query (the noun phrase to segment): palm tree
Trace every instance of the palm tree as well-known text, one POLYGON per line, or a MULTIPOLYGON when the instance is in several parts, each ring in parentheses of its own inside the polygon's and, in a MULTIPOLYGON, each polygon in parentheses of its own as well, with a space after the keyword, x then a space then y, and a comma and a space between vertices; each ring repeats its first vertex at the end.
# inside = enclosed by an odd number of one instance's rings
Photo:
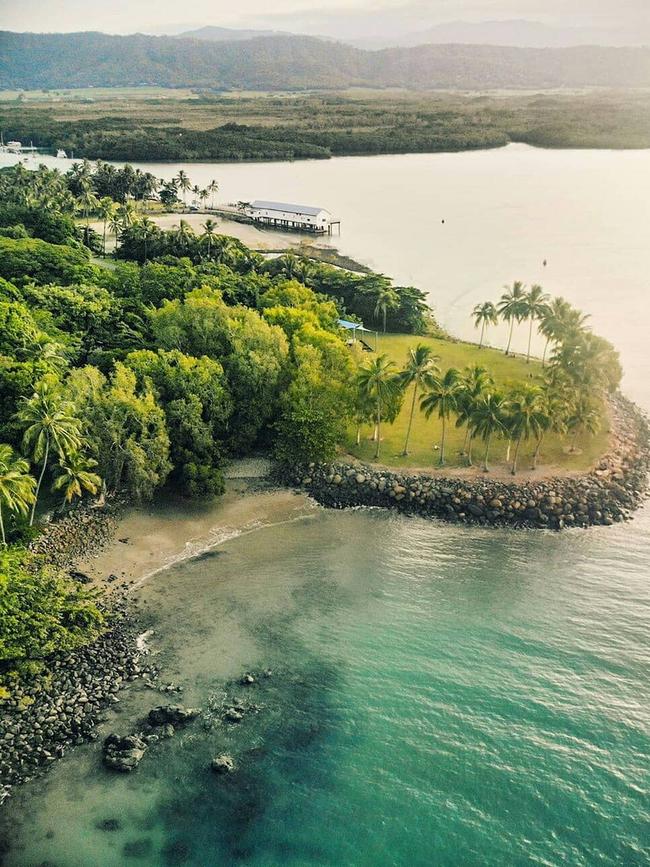
POLYGON ((426 393, 421 396, 420 407, 424 412, 427 420, 437 408, 438 416, 442 422, 442 430, 439 465, 444 465, 445 454, 446 421, 452 413, 457 411, 461 389, 461 379, 459 371, 454 368, 449 368, 442 377, 433 377, 426 393))
POLYGON ((119 209, 115 208, 113 212, 108 218, 108 224, 111 231, 115 237, 115 246, 117 247, 120 233, 124 227, 119 209))
POLYGON ((211 208, 214 209, 214 194, 218 192, 219 188, 219 183, 214 179, 209 182, 207 189, 211 195, 211 208))
POLYGON ((137 218, 136 210, 132 201, 127 200, 119 206, 119 211, 122 228, 129 228, 134 225, 137 218))
POLYGON ((435 363, 439 357, 433 355, 431 348, 423 344, 419 344, 414 348, 410 349, 406 364, 399 376, 402 387, 406 389, 413 384, 413 393, 404 447, 402 455, 407 457, 410 436, 418 389, 432 385, 432 376, 440 371, 435 363))
POLYGON ((467 454, 468 465, 472 467, 472 442, 474 435, 472 416, 476 402, 487 389, 492 388, 493 384, 492 378, 488 371, 479 365, 474 365, 466 368, 462 375, 458 406, 458 417, 456 423, 457 427, 467 425, 465 439, 461 454, 467 454))
POLYGON ((215 231, 218 225, 216 220, 208 218, 202 226, 204 233, 201 240, 207 241, 207 245, 208 251, 207 255, 209 260, 211 257, 211 248, 213 240, 215 236, 215 231))
POLYGON ((510 434, 515 442, 515 451, 511 471, 514 476, 517 471, 517 463, 520 446, 522 439, 528 440, 531 435, 539 439, 542 432, 548 428, 549 420, 545 410, 542 390, 536 385, 524 385, 515 390, 509 397, 507 403, 507 423, 510 434))
POLYGON ((85 220, 85 233, 86 243, 88 243, 90 213, 99 207, 99 201, 92 188, 90 181, 82 181, 80 193, 77 199, 78 206, 82 213, 85 220))
POLYGON ((493 302, 488 301, 475 306, 473 310, 474 323, 476 328, 481 327, 481 332, 480 336, 479 349, 482 348, 484 336, 487 327, 498 324, 498 312, 496 307, 493 302))
POLYGON ((149 218, 145 216, 139 222, 136 227, 138 237, 143 243, 144 263, 147 264, 148 242, 155 237, 157 228, 156 224, 149 218))
POLYGON ((520 281, 514 281, 512 288, 506 287, 506 291, 502 296, 497 306, 498 312, 504 320, 510 323, 509 336, 505 355, 509 355, 514 325, 515 321, 520 322, 524 312, 524 304, 525 294, 524 284, 520 281))
POLYGON ((375 295, 375 299, 374 316, 377 318, 381 313, 383 320, 383 332, 386 333, 386 320, 388 311, 396 309, 399 305, 399 296, 395 289, 389 285, 383 283, 377 289, 375 295))
POLYGON ((15 458, 12 448, 5 444, 0 444, 0 539, 3 545, 6 546, 6 534, 4 522, 3 508, 5 507, 11 512, 27 515, 31 503, 35 501, 34 488, 36 483, 34 479, 29 473, 29 462, 21 458, 15 458))
POLYGON ((573 435, 569 452, 576 453, 576 443, 579 433, 586 432, 593 434, 597 433, 600 427, 600 415, 596 406, 590 396, 586 394, 580 394, 571 408, 566 421, 566 426, 568 430, 572 431, 573 435))
POLYGON ((554 297, 547 305, 540 318, 539 330, 546 339, 542 359, 542 366, 544 366, 550 342, 558 340, 560 336, 562 325, 571 306, 564 298, 558 297, 554 297))
POLYGON ((110 197, 105 196, 99 200, 97 209, 100 217, 103 223, 103 256, 106 257, 106 239, 107 225, 116 209, 116 205, 110 197))
POLYGON ((17 417, 20 423, 26 427, 23 437, 23 446, 31 452, 34 463, 42 462, 42 468, 36 485, 35 496, 30 515, 30 526, 33 525, 35 510, 43 478, 47 467, 51 449, 60 457, 79 449, 81 443, 79 420, 72 415, 72 406, 62 399, 57 380, 51 377, 46 377, 37 383, 34 393, 31 398, 23 398, 17 417))
POLYGON ((359 369, 357 380, 358 386, 361 393, 374 401, 376 412, 377 438, 374 458, 376 461, 379 457, 381 439, 381 430, 382 408, 387 399, 394 395, 399 388, 399 381, 396 375, 396 365, 385 354, 373 359, 359 369))
POLYGON ((90 458, 85 457, 78 452, 72 452, 68 455, 63 457, 59 461, 59 472, 52 486, 52 491, 62 491, 64 504, 69 503, 76 497, 82 498, 84 490, 94 495, 101 485, 101 478, 91 470, 98 463, 90 458))
POLYGON ((474 404, 470 423, 475 436, 480 436, 485 443, 484 463, 483 470, 489 473, 489 463, 488 465, 490 443, 493 436, 503 433, 505 429, 504 418, 504 398, 500 393, 493 391, 487 391, 478 397, 474 404))
POLYGON ((529 363, 530 359, 532 335, 533 323, 542 319, 548 309, 549 297, 538 284, 534 284, 526 294, 523 304, 523 318, 529 320, 529 328, 527 352, 526 363, 529 363))
POLYGON ((203 208, 205 208, 205 203, 209 197, 210 193, 207 189, 202 189, 199 193, 199 198, 202 204, 203 208))
POLYGON ((192 186, 188 176, 186 172, 182 169, 180 169, 175 179, 177 183, 183 194, 183 202, 186 207, 186 193, 190 190, 192 186))

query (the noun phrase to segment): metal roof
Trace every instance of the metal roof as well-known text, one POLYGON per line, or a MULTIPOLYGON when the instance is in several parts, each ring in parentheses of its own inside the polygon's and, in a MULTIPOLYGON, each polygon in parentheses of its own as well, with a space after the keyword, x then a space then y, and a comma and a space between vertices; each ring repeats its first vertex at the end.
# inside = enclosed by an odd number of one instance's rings
POLYGON ((346 320, 340 319, 336 321, 340 327, 349 330, 360 331, 365 332, 369 332, 369 329, 365 328, 361 323, 357 323, 346 320))
POLYGON ((256 209, 271 210, 289 213, 293 213, 297 215, 316 216, 321 212, 327 209, 318 207, 260 200, 256 200, 251 203, 250 207, 256 209))

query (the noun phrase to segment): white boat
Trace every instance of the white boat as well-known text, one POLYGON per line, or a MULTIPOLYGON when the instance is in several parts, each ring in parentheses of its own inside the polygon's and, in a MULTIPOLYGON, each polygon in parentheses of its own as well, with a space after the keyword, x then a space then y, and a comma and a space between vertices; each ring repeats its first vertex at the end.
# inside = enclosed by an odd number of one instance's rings
POLYGON ((67 155, 64 149, 58 149, 56 154, 56 158, 59 159, 67 159, 67 155))
POLYGON ((8 152, 13 153, 22 153, 22 145, 20 141, 11 141, 6 144, 6 148, 8 152))

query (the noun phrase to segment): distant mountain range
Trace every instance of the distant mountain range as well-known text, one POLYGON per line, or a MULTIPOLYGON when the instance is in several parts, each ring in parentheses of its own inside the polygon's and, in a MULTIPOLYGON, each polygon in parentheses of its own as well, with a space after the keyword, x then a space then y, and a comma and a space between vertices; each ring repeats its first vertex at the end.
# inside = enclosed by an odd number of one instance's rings
POLYGON ((296 35, 287 31, 269 30, 239 29, 228 28, 217 26, 205 26, 200 28, 183 32, 178 34, 178 38, 185 38, 219 42, 240 41, 256 38, 274 36, 293 36, 296 35))
POLYGON ((230 90, 245 89, 264 90, 339 89, 354 86, 386 88, 486 90, 500 88, 650 87, 650 48, 611 47, 533 48, 448 44, 367 51, 342 43, 294 35, 270 35, 224 40, 136 35, 114 36, 93 32, 62 34, 13 33, 0 31, 0 88, 19 89, 150 85, 230 90))
POLYGON ((547 47, 570 47, 582 45, 623 46, 650 44, 650 19, 646 29, 633 32, 624 28, 570 27, 554 26, 526 19, 472 22, 462 21, 447 22, 404 34, 393 34, 375 38, 366 38, 347 40, 360 47, 373 49, 400 46, 405 47, 426 44, 475 44, 542 48, 547 47))

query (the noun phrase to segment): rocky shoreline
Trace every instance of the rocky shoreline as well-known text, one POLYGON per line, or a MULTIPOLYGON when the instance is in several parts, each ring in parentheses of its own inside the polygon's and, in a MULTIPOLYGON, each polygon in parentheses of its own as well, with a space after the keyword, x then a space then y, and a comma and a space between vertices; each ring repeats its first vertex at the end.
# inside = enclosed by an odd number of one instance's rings
MULTIPOLYGON (((117 700, 119 691, 129 682, 145 674, 154 674, 151 668, 142 666, 138 637, 140 629, 133 609, 121 588, 101 601, 109 618, 110 627, 92 643, 69 653, 57 654, 44 660, 37 672, 23 675, 8 697, 0 700, 0 804, 9 796, 12 787, 42 774, 57 759, 74 746, 96 738, 95 728, 103 719, 103 712, 117 700)), ((119 512, 117 502, 98 509, 85 502, 60 519, 46 524, 43 532, 30 546, 31 550, 46 557, 49 562, 69 571, 74 579, 83 582, 90 579, 73 568, 77 558, 98 550, 113 538, 119 512)))
POLYGON ((406 513, 442 519, 450 522, 519 528, 538 528, 559 530, 568 527, 608 526, 630 518, 646 497, 650 464, 650 425, 646 416, 635 404, 619 394, 610 400, 614 443, 609 451, 590 472, 574 476, 561 476, 535 481, 505 481, 493 479, 487 474, 468 478, 427 474, 411 475, 357 463, 340 463, 295 467, 278 473, 281 480, 305 490, 322 505, 338 509, 359 506, 392 508, 406 513))

